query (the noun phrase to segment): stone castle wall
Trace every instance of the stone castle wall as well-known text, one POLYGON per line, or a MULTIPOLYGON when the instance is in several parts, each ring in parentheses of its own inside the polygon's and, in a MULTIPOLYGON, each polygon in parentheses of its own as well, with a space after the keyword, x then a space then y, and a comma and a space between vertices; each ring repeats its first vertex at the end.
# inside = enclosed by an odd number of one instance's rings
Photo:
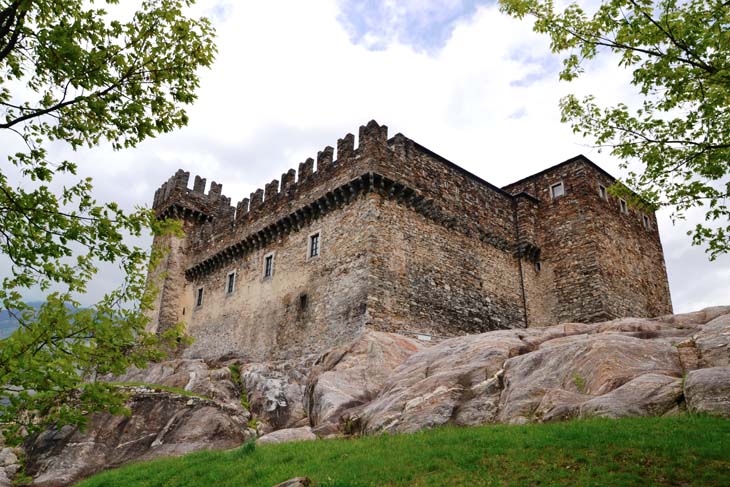
POLYGON ((549 316, 556 322, 574 321, 593 322, 627 316, 658 316, 672 311, 664 260, 654 212, 642 211, 627 205, 627 214, 622 213, 618 199, 610 195, 607 190, 614 182, 613 178, 581 156, 506 187, 511 193, 526 192, 541 202, 537 230, 541 251, 540 272, 532 277, 542 281, 542 285, 527 284, 530 289, 553 289, 553 298, 544 299, 546 310, 535 314, 549 316), (550 186, 562 182, 565 194, 558 198, 552 198, 550 186), (644 227, 643 216, 649 218, 649 228, 644 227), (600 185, 605 189, 605 199, 601 196, 600 185))
POLYGON ((597 182, 608 175, 581 156, 500 190, 400 134, 388 140, 387 127, 372 122, 360 128, 358 147, 350 133, 337 142, 337 154, 330 146, 306 161, 233 206, 215 182, 206 194, 204 180, 196 176, 192 190, 186 186, 190 175, 180 170, 155 195, 154 207, 160 217, 182 218, 188 236, 184 240, 156 243, 171 245, 155 321, 160 330, 181 319, 197 341, 186 353, 193 356, 216 356, 232 353, 258 358, 315 352, 350 339, 363 328, 446 336, 505 328, 538 326, 567 321, 596 321, 622 312, 645 316, 671 311, 661 248, 653 215, 654 232, 639 229, 629 218, 606 211, 611 202, 597 199, 597 182), (320 235, 321 254, 312 260, 307 257, 309 237, 317 231, 320 235), (552 200, 548 187, 560 179, 567 194, 552 200), (263 277, 265 256, 274 253, 274 276, 263 277), (227 275, 235 273, 235 292, 226 293, 227 275), (203 305, 196 306, 197 292, 203 288, 203 305), (631 285, 621 285, 625 279, 636 279, 631 285))

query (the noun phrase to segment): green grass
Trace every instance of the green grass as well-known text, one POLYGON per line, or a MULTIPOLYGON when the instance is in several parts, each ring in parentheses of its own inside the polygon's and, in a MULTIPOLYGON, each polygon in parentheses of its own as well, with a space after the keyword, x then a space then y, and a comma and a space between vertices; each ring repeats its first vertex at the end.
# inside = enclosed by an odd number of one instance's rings
POLYGON ((642 486, 730 486, 730 421, 711 417, 682 416, 673 418, 639 418, 619 420, 601 419, 521 426, 498 425, 475 428, 448 427, 409 435, 388 435, 348 440, 327 440, 256 447, 251 444, 223 452, 200 452, 186 456, 130 465, 98 475, 79 484, 84 487, 101 486, 125 487, 224 486, 269 487, 294 476, 308 476, 320 486, 336 487, 387 486, 642 486))

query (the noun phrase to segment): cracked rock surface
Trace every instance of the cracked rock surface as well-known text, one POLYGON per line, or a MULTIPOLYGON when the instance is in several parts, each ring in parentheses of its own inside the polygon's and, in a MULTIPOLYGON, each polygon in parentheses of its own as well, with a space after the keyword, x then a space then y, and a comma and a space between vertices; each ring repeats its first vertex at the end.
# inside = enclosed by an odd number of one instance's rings
POLYGON ((176 387, 200 395, 192 397, 147 387, 131 387, 131 417, 117 417, 106 414, 95 415, 85 433, 68 427, 44 432, 26 444, 28 473, 34 476, 36 486, 67 485, 96 472, 132 461, 185 453, 201 449, 231 448, 259 436, 259 444, 313 439, 354 433, 411 432, 446 424, 469 425, 558 421, 575 418, 673 415, 686 410, 730 417, 730 306, 650 319, 627 318, 594 324, 569 323, 543 328, 502 330, 426 343, 398 334, 365 331, 350 344, 330 350, 317 357, 265 363, 237 360, 216 364, 182 358, 152 365, 146 370, 133 369, 115 381, 176 387))

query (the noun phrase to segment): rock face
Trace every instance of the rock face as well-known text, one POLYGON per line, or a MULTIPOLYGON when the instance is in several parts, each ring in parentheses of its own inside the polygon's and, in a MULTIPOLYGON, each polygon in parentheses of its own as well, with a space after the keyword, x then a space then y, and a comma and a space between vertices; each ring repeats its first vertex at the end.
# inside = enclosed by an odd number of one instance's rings
POLYGON ((14 479, 21 466, 16 450, 10 447, 0 448, 0 487, 12 487, 14 479))
POLYGON ((312 431, 311 427, 306 426, 306 427, 286 429, 278 430, 260 437, 256 442, 257 445, 301 441, 309 441, 316 440, 317 436, 312 431))
POLYGON ((540 329, 499 331, 451 339, 413 354, 389 377, 380 393, 353 419, 364 433, 389 432, 408 432, 444 424, 474 425, 492 422, 519 423, 597 416, 615 417, 674 414, 685 407, 685 396, 691 409, 729 415, 727 400, 727 374, 711 369, 693 370, 714 365, 725 365, 730 359, 730 307, 716 307, 693 313, 651 319, 624 319, 591 325, 567 324, 540 329), (688 373, 687 382, 682 388, 682 376, 688 373), (695 394, 695 407, 689 394, 695 394))
POLYGON ((687 375, 684 386, 684 394, 687 401, 688 409, 693 412, 705 413, 719 415, 730 418, 730 367, 714 367, 710 368, 692 371, 687 375))
POLYGON ((320 434, 325 435, 339 432, 339 427, 343 414, 372 400, 382 388, 384 383, 397 367, 401 365, 409 356, 423 348, 420 342, 395 334, 367 331, 349 346, 331 350, 321 356, 309 376, 304 400, 310 422, 320 434))
POLYGON ((277 363, 252 363, 242 366, 240 372, 241 378, 249 408, 259 423, 259 429, 264 432, 268 432, 279 429, 305 426, 309 425, 303 405, 304 385, 306 378, 307 362, 297 364, 288 361, 277 363))
POLYGON ((131 368, 124 376, 105 378, 110 381, 121 384, 131 394, 127 405, 132 413, 129 417, 98 413, 91 418, 88 428, 83 431, 70 427, 46 431, 25 445, 28 458, 26 469, 34 478, 34 484, 45 486, 66 485, 101 470, 133 461, 183 454, 202 449, 220 449, 234 447, 255 436, 255 431, 247 427, 251 416, 241 403, 239 387, 230 367, 211 366, 200 360, 173 360, 151 365, 146 369, 131 368), (176 393, 176 389, 186 390, 188 394, 176 393))
POLYGON ((116 382, 125 383, 153 384, 182 389, 215 400, 235 409, 242 409, 240 402, 240 392, 237 387, 232 376, 232 370, 228 367, 211 367, 202 360, 178 359, 151 364, 145 369, 130 368, 125 375, 108 379, 116 382))
POLYGON ((128 462, 208 448, 230 448, 259 435, 258 444, 306 440, 349 433, 410 432, 445 424, 467 425, 558 421, 573 418, 672 415, 684 410, 730 416, 730 307, 715 307, 693 313, 649 319, 623 319, 595 324, 568 323, 545 328, 503 330, 449 339, 438 343, 421 342, 396 334, 366 331, 348 346, 331 350, 317 358, 264 363, 235 363, 236 367, 223 367, 198 360, 174 360, 131 372, 114 380, 133 383, 152 383, 181 388, 208 398, 190 397, 147 388, 136 388, 130 402, 132 417, 94 416, 86 433, 69 428, 43 433, 27 446, 27 473, 34 476, 36 485, 65 485, 94 472, 128 462))

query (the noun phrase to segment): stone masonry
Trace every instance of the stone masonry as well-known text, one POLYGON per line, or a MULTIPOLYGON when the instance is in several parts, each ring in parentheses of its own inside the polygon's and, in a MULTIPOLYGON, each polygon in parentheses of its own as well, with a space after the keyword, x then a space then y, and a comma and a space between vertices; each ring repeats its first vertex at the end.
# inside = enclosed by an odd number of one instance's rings
POLYGON ((153 208, 159 217, 182 219, 185 237, 157 237, 153 245, 168 249, 164 263, 149 277, 161 288, 151 322, 152 329, 159 332, 181 321, 196 341, 184 353, 192 357, 219 357, 227 354, 262 359, 312 353, 347 342, 365 329, 442 337, 499 329, 540 326, 572 321, 595 322, 623 316, 651 317, 671 313, 672 309, 661 243, 654 214, 634 208, 605 192, 615 179, 582 155, 500 189, 400 134, 388 139, 387 127, 372 121, 360 128, 357 148, 352 133, 338 140, 336 150, 329 146, 281 176, 233 206, 215 181, 206 193, 206 180, 196 176, 191 190, 188 186, 190 173, 180 170, 155 193, 153 208))

